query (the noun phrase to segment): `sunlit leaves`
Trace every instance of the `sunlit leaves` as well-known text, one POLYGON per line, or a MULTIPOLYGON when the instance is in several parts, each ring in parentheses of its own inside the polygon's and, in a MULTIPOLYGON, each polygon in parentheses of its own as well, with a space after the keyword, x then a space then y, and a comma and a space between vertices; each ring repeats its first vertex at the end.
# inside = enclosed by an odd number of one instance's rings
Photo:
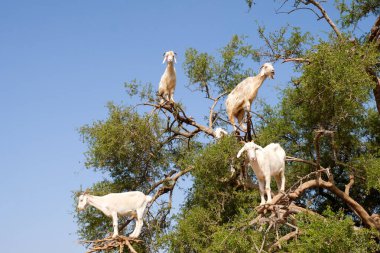
POLYGON ((90 125, 86 125, 79 130, 88 146, 88 150, 86 153, 86 167, 109 172, 111 177, 117 181, 124 184, 125 189, 143 189, 148 185, 162 173, 161 169, 167 166, 168 162, 164 157, 164 149, 161 149, 160 141, 162 125, 157 115, 147 115, 141 116, 130 108, 125 108, 112 104, 108 104, 109 118, 103 121, 98 121, 90 125))
POLYGON ((325 217, 305 214, 298 215, 298 220, 297 224, 302 232, 298 238, 287 245, 283 245, 285 252, 339 252, 343 253, 354 252, 375 252, 379 250, 379 246, 372 238, 378 237, 378 232, 365 229, 361 229, 355 230, 353 222, 350 217, 346 217, 341 213, 335 214, 328 209, 324 213, 325 217))
POLYGON ((216 89, 220 93, 231 90, 243 79, 247 76, 252 75, 252 70, 244 67, 247 60, 259 61, 259 60, 257 51, 252 48, 252 46, 246 44, 243 37, 235 35, 225 47, 219 50, 219 56, 212 56, 206 53, 201 53, 192 48, 188 49, 185 54, 186 58, 184 65, 185 71, 189 79, 191 88, 193 85, 198 89, 208 92, 206 89, 212 90, 216 89))

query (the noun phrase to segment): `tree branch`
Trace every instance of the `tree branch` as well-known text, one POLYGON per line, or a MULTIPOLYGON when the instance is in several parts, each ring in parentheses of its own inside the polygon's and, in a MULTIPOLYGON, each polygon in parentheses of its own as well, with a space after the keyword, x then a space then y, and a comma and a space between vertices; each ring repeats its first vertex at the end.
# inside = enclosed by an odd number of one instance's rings
POLYGON ((284 59, 282 63, 290 62, 305 63, 303 62, 307 63, 311 63, 312 62, 308 59, 304 58, 287 58, 285 59, 284 59))
POLYGON ((370 33, 368 39, 369 42, 375 42, 379 47, 380 45, 380 15, 376 20, 370 31, 370 33))
POLYGON ((289 199, 295 199, 299 197, 302 193, 308 189, 321 187, 322 188, 327 189, 343 200, 361 219, 366 226, 380 230, 380 223, 376 223, 362 206, 353 199, 348 195, 335 186, 333 183, 324 181, 325 180, 311 180, 306 182, 301 185, 293 192, 288 194, 289 199))
POLYGON ((297 229, 294 231, 289 233, 282 237, 277 240, 277 242, 276 242, 270 246, 269 251, 269 252, 273 252, 272 251, 276 249, 274 248, 280 247, 281 243, 288 241, 293 238, 295 238, 298 234, 299 236, 299 230, 297 229))
POLYGON ((227 94, 227 92, 224 92, 221 94, 216 98, 215 99, 211 98, 214 102, 210 109, 209 118, 209 128, 212 128, 213 124, 214 123, 216 119, 213 119, 214 111, 214 109, 220 98, 227 94))
POLYGON ((339 38, 342 38, 342 35, 340 31, 335 24, 328 15, 324 8, 321 5, 318 1, 312 0, 307 0, 306 3, 306 4, 310 3, 315 6, 319 9, 324 18, 328 23, 334 31, 339 38))
POLYGON ((349 196, 350 189, 354 183, 354 176, 351 174, 349 177, 349 184, 348 182, 345 186, 345 194, 347 194, 349 196))

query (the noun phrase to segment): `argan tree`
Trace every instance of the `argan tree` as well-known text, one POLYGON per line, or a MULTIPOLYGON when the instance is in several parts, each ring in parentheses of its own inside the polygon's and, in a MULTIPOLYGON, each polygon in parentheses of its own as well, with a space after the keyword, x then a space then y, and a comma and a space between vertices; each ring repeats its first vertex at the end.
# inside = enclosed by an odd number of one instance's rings
MULTIPOLYGON (((181 103, 159 103, 153 86, 135 81, 125 83, 129 95, 141 97, 141 104, 124 106, 109 104, 109 118, 82 127, 80 132, 88 146, 86 166, 108 174, 108 179, 97 183, 90 189, 96 195, 137 189, 154 196, 155 204, 149 209, 140 242, 132 242, 133 248, 117 249, 121 251, 154 252, 173 252, 379 252, 380 208, 380 71, 380 3, 376 1, 336 1, 336 7, 342 17, 335 23, 325 10, 323 1, 305 0, 289 1, 278 1, 279 7, 276 15, 291 15, 297 11, 309 11, 311 23, 314 17, 327 23, 331 29, 325 37, 304 32, 294 24, 269 32, 263 26, 257 29, 263 45, 256 47, 248 45, 244 36, 235 36, 215 56, 193 48, 187 49, 184 70, 189 80, 189 88, 203 94, 210 106, 204 112, 205 120, 196 120, 189 116, 181 103), (255 142, 262 146, 275 142, 280 143, 287 152, 286 177, 286 192, 276 193, 271 204, 260 206, 257 181, 244 158, 237 159, 236 155, 247 136, 237 136, 233 133, 216 141, 214 131, 216 127, 228 127, 224 104, 225 97, 243 78, 255 72, 246 66, 247 62, 270 61, 292 65, 294 72, 289 74, 289 83, 283 90, 279 104, 271 106, 262 102, 251 115, 252 133, 255 142), (179 213, 171 213, 173 191, 178 191, 177 182, 183 178, 191 185, 179 213), (373 27, 360 35, 354 28, 364 17, 378 15, 373 27)), ((93 240, 106 237, 112 227, 109 220, 93 209, 76 215, 79 237, 84 240, 93 240)), ((119 229, 130 230, 130 220, 123 220, 119 229)), ((247 1, 248 8, 255 8, 255 1, 247 1)))

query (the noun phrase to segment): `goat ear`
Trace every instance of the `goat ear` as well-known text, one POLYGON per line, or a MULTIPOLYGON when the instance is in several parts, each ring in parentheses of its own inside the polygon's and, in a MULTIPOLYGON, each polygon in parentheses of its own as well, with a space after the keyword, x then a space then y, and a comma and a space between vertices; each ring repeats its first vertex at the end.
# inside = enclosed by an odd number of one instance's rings
POLYGON ((246 148, 244 145, 243 148, 241 148, 237 155, 237 157, 238 159, 241 155, 246 149, 246 148))
POLYGON ((163 62, 162 63, 164 64, 166 60, 166 56, 165 55, 163 62))

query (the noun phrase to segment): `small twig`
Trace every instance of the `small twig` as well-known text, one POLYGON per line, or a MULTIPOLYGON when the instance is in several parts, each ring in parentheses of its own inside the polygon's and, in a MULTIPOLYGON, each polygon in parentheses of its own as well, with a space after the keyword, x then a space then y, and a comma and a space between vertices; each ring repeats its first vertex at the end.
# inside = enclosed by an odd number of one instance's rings
POLYGON ((220 98, 227 94, 227 92, 224 92, 221 94, 216 98, 215 99, 211 98, 214 102, 210 109, 209 118, 209 127, 212 128, 213 124, 214 123, 212 118, 213 118, 214 109, 220 98))

